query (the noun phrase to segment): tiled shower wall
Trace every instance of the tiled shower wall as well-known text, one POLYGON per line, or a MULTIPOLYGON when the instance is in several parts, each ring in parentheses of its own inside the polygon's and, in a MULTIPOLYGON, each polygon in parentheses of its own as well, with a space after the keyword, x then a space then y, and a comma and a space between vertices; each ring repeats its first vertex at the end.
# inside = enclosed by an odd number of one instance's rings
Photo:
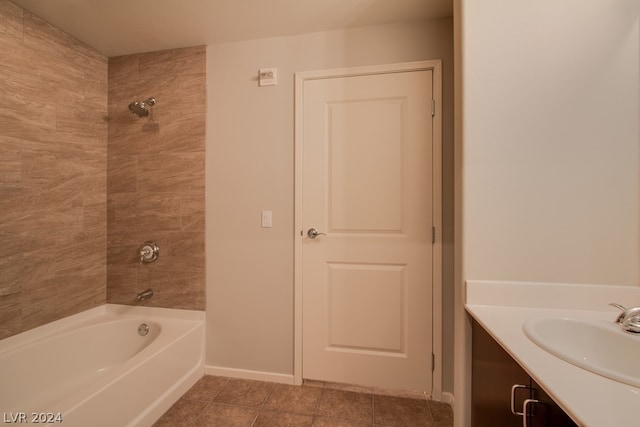
POLYGON ((175 308, 204 309, 204 195, 205 47, 200 47, 112 58, 109 62, 103 55, 7 0, 0 1, 0 339, 108 302, 134 303, 135 294, 151 286, 156 295, 144 304, 175 308), (159 100, 150 119, 138 119, 127 110, 128 103, 154 95, 159 100), (156 240, 162 251, 157 263, 139 266, 137 256, 138 246, 145 240, 156 240))
POLYGON ((150 287, 155 295, 141 304, 161 307, 203 310, 205 305, 204 248, 205 125, 206 103, 206 47, 196 47, 109 58, 108 95, 109 129, 108 134, 108 180, 107 185, 108 273, 107 302, 134 305, 136 294, 150 287), (148 240, 158 243, 161 255, 154 263, 139 264, 139 247, 148 240), (142 101, 150 97, 157 99, 149 117, 136 117, 127 107, 132 101, 142 101))
POLYGON ((106 290, 107 63, 106 57, 7 0, 0 0, 0 339, 105 303, 106 290))

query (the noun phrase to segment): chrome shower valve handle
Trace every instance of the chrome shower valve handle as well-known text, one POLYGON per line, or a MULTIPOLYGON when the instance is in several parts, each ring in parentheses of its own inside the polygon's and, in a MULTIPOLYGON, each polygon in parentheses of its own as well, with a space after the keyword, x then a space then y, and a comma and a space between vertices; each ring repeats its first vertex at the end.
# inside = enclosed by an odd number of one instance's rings
POLYGON ((139 250, 140 258, 140 264, 146 263, 150 263, 156 260, 159 256, 159 249, 158 245, 154 242, 150 241, 146 241, 139 250))

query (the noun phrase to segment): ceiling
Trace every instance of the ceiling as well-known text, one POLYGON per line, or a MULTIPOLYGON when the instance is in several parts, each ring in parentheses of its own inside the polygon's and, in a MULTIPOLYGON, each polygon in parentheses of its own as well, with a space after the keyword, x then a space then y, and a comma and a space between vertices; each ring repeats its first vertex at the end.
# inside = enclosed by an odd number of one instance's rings
POLYGON ((12 0, 17 4, 28 10, 108 56, 112 56, 190 46, 221 43, 298 34, 370 25, 440 18, 452 16, 452 0, 46 0, 12 0))

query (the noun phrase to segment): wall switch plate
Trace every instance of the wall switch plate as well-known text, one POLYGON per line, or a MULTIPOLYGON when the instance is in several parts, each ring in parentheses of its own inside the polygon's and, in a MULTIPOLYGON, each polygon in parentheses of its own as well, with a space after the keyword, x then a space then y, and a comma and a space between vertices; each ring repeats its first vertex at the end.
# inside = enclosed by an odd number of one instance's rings
POLYGON ((268 68, 264 69, 259 69, 259 86, 273 86, 277 85, 277 68, 268 68))
POLYGON ((261 212, 261 227, 264 228, 271 228, 272 226, 272 211, 264 210, 262 211, 261 212))

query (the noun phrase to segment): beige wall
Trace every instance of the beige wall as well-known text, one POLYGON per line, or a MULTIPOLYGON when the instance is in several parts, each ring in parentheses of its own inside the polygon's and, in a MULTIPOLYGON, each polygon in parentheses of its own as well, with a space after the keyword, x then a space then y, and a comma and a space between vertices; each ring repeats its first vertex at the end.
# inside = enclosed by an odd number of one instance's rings
POLYGON ((470 426, 470 327, 463 308, 464 280, 480 279, 640 285, 640 119, 640 3, 632 1, 585 2, 581 0, 524 2, 456 0, 454 5, 456 29, 456 267, 455 426, 470 426))
POLYGON ((0 339, 105 303, 106 281, 106 165, 107 59, 94 50, 6 0, 0 1, 0 182, 0 339))
POLYGON ((171 308, 204 310, 204 169, 206 90, 206 47, 194 47, 109 58, 109 111, 107 205, 108 237, 108 275, 107 298, 108 303, 135 304, 171 308), (138 248, 147 240, 155 241, 160 249, 160 256, 155 262, 140 264, 138 248), (143 100, 154 96, 156 100, 149 117, 138 117, 128 110, 129 103, 143 100), (136 294, 148 288, 154 291, 154 297, 141 303, 135 302, 136 294))
POLYGON ((630 285, 640 285, 640 64, 639 3, 630 1, 584 2, 579 0, 521 3, 492 0, 481 2, 465 1, 464 30, 464 248, 466 278, 630 285))
MULTIPOLYGON (((294 125, 294 72, 431 59, 442 59, 444 72, 444 184, 447 197, 445 207, 445 256, 448 264, 445 268, 445 318, 452 316, 452 176, 452 86, 452 20, 439 20, 430 22, 378 26, 211 46, 207 47, 207 85, 208 89, 207 138, 207 366, 293 375, 293 301, 294 125), (278 85, 274 87, 257 87, 258 68, 278 67, 278 85), (273 229, 260 228, 260 210, 273 210, 273 229)), ((446 330, 445 357, 449 366, 452 355, 451 332, 446 330)), ((450 372, 445 378, 445 391, 453 379, 450 372)))

